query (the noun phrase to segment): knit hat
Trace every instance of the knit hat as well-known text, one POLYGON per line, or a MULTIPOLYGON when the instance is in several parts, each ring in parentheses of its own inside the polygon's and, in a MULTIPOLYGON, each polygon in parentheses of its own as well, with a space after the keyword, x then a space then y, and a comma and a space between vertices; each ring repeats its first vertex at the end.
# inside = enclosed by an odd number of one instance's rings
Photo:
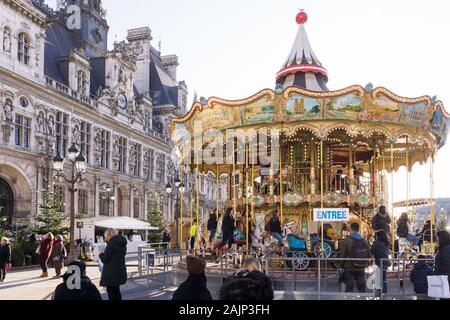
POLYGON ((186 258, 188 274, 193 275, 200 275, 204 274, 206 265, 206 262, 202 259, 197 257, 191 256, 189 256, 186 258))

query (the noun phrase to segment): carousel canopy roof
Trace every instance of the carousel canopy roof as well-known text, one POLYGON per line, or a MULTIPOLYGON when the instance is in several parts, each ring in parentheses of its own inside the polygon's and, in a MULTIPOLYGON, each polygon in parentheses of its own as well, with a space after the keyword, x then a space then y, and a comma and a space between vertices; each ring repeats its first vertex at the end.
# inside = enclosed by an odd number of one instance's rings
POLYGON ((308 17, 303 10, 297 15, 296 20, 299 25, 298 32, 294 44, 286 61, 277 75, 277 84, 282 85, 284 89, 293 86, 295 86, 312 91, 328 91, 326 84, 328 82, 327 71, 314 53, 311 46, 304 26, 307 21, 308 17))

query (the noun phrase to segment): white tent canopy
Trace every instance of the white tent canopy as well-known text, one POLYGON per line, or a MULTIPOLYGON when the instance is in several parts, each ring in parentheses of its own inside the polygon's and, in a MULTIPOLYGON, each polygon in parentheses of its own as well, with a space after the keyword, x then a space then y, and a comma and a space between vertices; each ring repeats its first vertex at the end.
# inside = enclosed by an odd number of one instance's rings
POLYGON ((95 222, 95 226, 101 228, 121 230, 159 230, 155 227, 152 227, 149 223, 128 217, 117 217, 95 222))

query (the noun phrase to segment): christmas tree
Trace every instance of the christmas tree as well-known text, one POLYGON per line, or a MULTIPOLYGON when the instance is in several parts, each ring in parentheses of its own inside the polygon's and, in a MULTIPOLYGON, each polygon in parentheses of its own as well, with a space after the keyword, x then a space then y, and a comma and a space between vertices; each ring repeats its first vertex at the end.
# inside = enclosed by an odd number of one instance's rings
POLYGON ((148 237, 148 241, 151 243, 157 243, 162 241, 162 233, 164 229, 163 222, 163 218, 161 210, 160 203, 155 199, 153 199, 149 201, 149 205, 147 213, 147 220, 149 224, 153 227, 157 227, 158 229, 159 230, 149 231, 148 237))
POLYGON ((66 236, 69 232, 69 228, 63 226, 64 222, 68 219, 61 214, 61 208, 63 204, 58 198, 57 194, 52 190, 47 189, 42 191, 43 198, 43 202, 39 206, 41 212, 35 217, 36 225, 31 228, 32 232, 36 233, 40 235, 44 235, 50 232, 55 235, 59 235, 66 236))

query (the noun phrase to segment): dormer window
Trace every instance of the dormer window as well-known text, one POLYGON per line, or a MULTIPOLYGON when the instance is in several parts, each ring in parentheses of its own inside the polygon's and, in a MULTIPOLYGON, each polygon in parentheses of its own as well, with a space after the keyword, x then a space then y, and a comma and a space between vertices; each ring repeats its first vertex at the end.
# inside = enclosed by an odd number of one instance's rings
POLYGON ((80 70, 79 72, 78 70, 78 82, 77 86, 78 90, 79 93, 84 96, 86 95, 86 86, 87 82, 86 78, 86 74, 84 71, 80 70))
POLYGON ((155 106, 160 104, 161 103, 160 99, 161 101, 161 91, 155 91, 153 94, 152 102, 155 106))
POLYGON ((19 62, 24 63, 22 64, 29 65, 30 63, 30 43, 31 43, 30 39, 26 33, 23 32, 19 34, 18 41, 18 58, 19 62))

